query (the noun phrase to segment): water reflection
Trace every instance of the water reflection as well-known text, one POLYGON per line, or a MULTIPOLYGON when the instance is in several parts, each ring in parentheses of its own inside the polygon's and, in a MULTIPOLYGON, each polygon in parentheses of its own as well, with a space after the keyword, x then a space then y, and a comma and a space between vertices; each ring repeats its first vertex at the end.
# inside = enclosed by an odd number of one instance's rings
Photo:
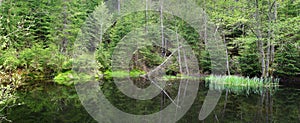
MULTIPOLYGON (((256 122, 260 123, 277 122, 300 122, 300 111, 299 106, 300 102, 299 93, 300 95, 300 90, 295 88, 280 87, 268 88, 252 88, 234 87, 230 87, 222 86, 223 88, 214 85, 214 86, 210 88, 220 89, 224 90, 222 96, 217 106, 212 114, 202 122, 223 122, 227 123, 236 122, 256 122)), ((203 100, 203 98, 199 96, 199 102, 195 102, 191 110, 180 122, 184 123, 187 122, 198 122, 195 115, 191 112, 195 112, 193 108, 200 108, 203 100)), ((201 91, 198 92, 202 96, 206 94, 201 94, 201 91)), ((207 83, 204 87, 208 88, 207 83)))
MULTIPOLYGON (((79 100, 74 87, 68 87, 60 86, 52 84, 42 84, 35 87, 35 89, 29 92, 25 92, 21 90, 17 93, 18 98, 17 101, 18 103, 22 103, 22 105, 11 107, 0 113, 7 115, 7 119, 11 120, 14 123, 65 123, 63 122, 72 123, 76 122, 87 123, 87 122, 91 123, 96 122, 89 115, 82 106, 79 100)), ((7 120, 3 122, 8 122, 7 120)))
MULTIPOLYGON (((233 87, 229 87, 223 86, 222 88, 215 86, 210 87, 202 81, 199 86, 198 95, 189 111, 177 122, 182 123, 194 123, 203 122, 207 123, 216 122, 228 123, 235 122, 283 122, 300 122, 300 90, 295 88, 290 88, 282 86, 275 88, 259 88, 233 87), (205 120, 201 121, 198 120, 199 111, 201 108, 209 88, 222 89, 222 95, 216 107, 210 115, 205 120)), ((19 99, 16 101, 24 103, 23 105, 12 107, 0 113, 7 115, 9 119, 16 123, 20 122, 24 123, 59 122, 66 122, 70 123, 77 122, 84 122, 88 123, 92 122, 96 122, 85 110, 81 104, 74 88, 72 87, 64 87, 51 84, 42 85, 37 89, 31 92, 18 92, 19 99)), ((112 104, 121 110, 129 113, 142 115, 154 113, 163 109, 172 102, 162 93, 151 100, 144 100, 144 101, 132 99, 121 93, 114 85, 111 80, 106 80, 102 82, 101 87, 105 95, 112 104)), ((178 95, 179 81, 174 80, 167 82, 165 89, 173 99, 178 95)), ((139 79, 134 82, 138 84, 139 79)))
POLYGON ((271 86, 262 86, 264 85, 258 86, 241 86, 235 85, 221 84, 209 82, 206 82, 205 84, 207 88, 214 90, 225 90, 227 94, 228 92, 238 94, 244 94, 248 95, 253 94, 257 94, 261 95, 265 94, 266 91, 269 91, 271 95, 272 94, 273 94, 278 90, 279 86, 275 85, 271 86))

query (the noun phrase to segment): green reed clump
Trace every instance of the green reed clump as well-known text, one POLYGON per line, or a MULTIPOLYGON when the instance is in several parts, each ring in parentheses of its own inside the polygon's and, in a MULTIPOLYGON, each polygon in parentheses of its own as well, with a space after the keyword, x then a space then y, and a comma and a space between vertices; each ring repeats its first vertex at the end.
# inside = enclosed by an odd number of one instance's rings
POLYGON ((226 90, 232 93, 240 94, 245 93, 248 95, 248 94, 253 93, 262 95, 264 93, 262 92, 269 91, 272 95, 278 89, 279 83, 279 79, 271 78, 260 78, 254 77, 254 78, 235 76, 220 76, 212 75, 207 77, 204 79, 208 82, 204 84, 210 88, 210 89, 219 90, 226 90))
POLYGON ((275 86, 279 85, 279 79, 270 77, 271 78, 263 78, 253 77, 255 78, 244 77, 229 75, 231 76, 222 76, 212 75, 208 77, 205 80, 211 83, 220 84, 228 85, 233 86, 265 86, 263 87, 275 86))

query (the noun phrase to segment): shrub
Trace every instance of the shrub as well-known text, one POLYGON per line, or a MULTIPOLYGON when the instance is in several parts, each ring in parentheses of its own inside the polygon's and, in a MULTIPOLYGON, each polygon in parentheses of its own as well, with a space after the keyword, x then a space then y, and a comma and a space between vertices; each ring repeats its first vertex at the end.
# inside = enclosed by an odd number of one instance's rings
POLYGON ((15 49, 11 49, 4 51, 0 51, 0 52, 2 55, 0 57, 0 69, 6 71, 11 71, 16 70, 19 65, 20 65, 20 61, 17 56, 18 55, 15 49))

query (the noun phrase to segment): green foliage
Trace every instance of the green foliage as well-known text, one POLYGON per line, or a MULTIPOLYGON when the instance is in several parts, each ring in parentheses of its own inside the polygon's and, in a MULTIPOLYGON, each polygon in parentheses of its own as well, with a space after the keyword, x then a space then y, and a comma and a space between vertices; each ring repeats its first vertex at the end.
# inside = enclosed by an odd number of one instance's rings
POLYGON ((211 62, 210 57, 208 51, 205 51, 201 52, 200 58, 201 57, 200 61, 200 65, 202 69, 202 72, 205 73, 210 73, 211 71, 211 62))
POLYGON ((22 70, 22 74, 25 74, 28 79, 47 77, 51 77, 62 71, 66 71, 71 69, 71 64, 69 59, 71 50, 77 34, 87 15, 87 11, 94 9, 102 0, 98 0, 85 4, 85 1, 72 0, 67 2, 65 1, 50 1, 46 0, 36 1, 27 1, 5 0, 2 4, 0 11, 1 14, 0 19, 0 65, 1 71, 17 72, 17 69, 22 70))
POLYGON ((64 85, 69 86, 73 84, 74 84, 73 81, 75 77, 72 75, 75 74, 71 71, 66 71, 68 72, 61 73, 56 76, 55 76, 54 80, 56 83, 64 85))
MULTIPOLYGON (((139 77, 162 63, 167 58, 161 54, 162 48, 158 46, 146 46, 141 48, 134 53, 129 65, 130 71, 113 71, 111 66, 112 56, 117 44, 128 34, 138 28, 146 29, 146 25, 160 25, 160 13, 156 11, 148 11, 145 18, 145 10, 129 14, 119 18, 115 23, 111 23, 113 18, 103 0, 5 0, 1 0, 0 10, 0 107, 6 110, 0 110, 0 123, 4 111, 18 120, 12 122, 85 122, 76 111, 81 110, 76 107, 69 107, 68 104, 74 103, 80 105, 79 101, 73 102, 70 98, 77 98, 76 94, 67 88, 58 88, 58 92, 47 87, 42 89, 37 83, 47 84, 45 81, 27 81, 39 79, 52 79, 59 85, 71 86, 78 82, 99 78, 103 79, 130 77, 134 80, 140 82, 139 77), (14 106, 17 98, 14 90, 23 90, 31 96, 25 95, 25 106, 20 108, 19 112, 5 108, 14 106), (77 74, 73 71, 84 70, 90 70, 96 64, 98 68, 97 75, 77 74), (72 57, 72 52, 78 49, 92 53, 87 55, 76 54, 72 57), (76 39, 88 46, 77 48, 76 39), (85 60, 95 56, 97 63, 85 60), (34 119, 23 121, 23 117, 29 117, 34 119), (78 61, 71 59, 78 56, 78 61), (67 119, 71 116, 78 118, 72 119, 67 119), (28 92, 27 88, 35 88, 28 92), (49 115, 57 117, 44 117, 49 115), (71 108, 73 112, 69 113, 71 108), (47 112, 46 114, 39 112, 47 112)), ((262 63, 259 41, 261 41, 263 52, 267 53, 270 45, 274 46, 274 59, 270 59, 270 65, 268 71, 270 76, 283 77, 300 77, 300 33, 299 22, 300 0, 278 1, 272 5, 272 0, 260 0, 258 8, 259 19, 255 19, 256 11, 255 1, 243 0, 196 0, 208 16, 208 24, 214 23, 217 28, 209 28, 208 32, 217 31, 227 47, 229 67, 232 74, 237 74, 250 77, 226 76, 211 76, 205 79, 216 89, 227 89, 234 92, 252 89, 261 94, 265 88, 274 88, 278 86, 278 80, 271 78, 254 78, 262 75, 262 63), (256 31, 260 30, 260 36, 256 31)), ((194 29, 182 18, 175 17, 171 14, 163 13, 164 28, 175 31, 191 46, 198 60, 201 73, 208 74, 212 72, 212 68, 220 68, 226 64, 217 64, 218 60, 211 59, 212 55, 220 54, 210 54, 206 49, 203 32, 198 32, 194 29)), ((115 87, 110 79, 101 85, 103 92, 117 107, 126 111, 141 114, 159 111, 160 102, 144 101, 138 101, 127 98, 115 87), (144 111, 137 112, 127 107, 134 106, 144 111), (151 110, 146 111, 145 105, 150 105, 151 110)), ((199 79, 195 77, 186 76, 181 72, 176 58, 170 60, 171 64, 165 70, 167 75, 162 78, 166 80, 181 79, 199 79)), ((154 30, 158 36, 153 36, 153 40, 161 41, 161 30, 154 30)), ((145 40, 141 37, 135 40, 145 40)), ((165 36, 166 40, 170 37, 165 36)))
MULTIPOLYGON (((10 85, 2 85, 1 83, 0 88, 0 122, 11 122, 7 117, 5 113, 2 113, 7 110, 8 110, 8 109, 18 105, 21 105, 21 103, 17 103, 16 101, 18 98, 18 97, 15 92, 16 91, 15 87, 14 87, 10 85)), ((1 80, 0 82, 2 82, 1 80)))
POLYGON ((131 70, 129 73, 130 77, 140 77, 140 75, 145 75, 146 73, 146 72, 139 70, 131 70))
POLYGON ((67 71, 60 73, 56 76, 55 76, 53 80, 54 80, 54 82, 58 84, 67 86, 71 86, 78 83, 85 82, 89 81, 90 80, 96 79, 97 78, 96 74, 95 76, 88 75, 83 73, 76 73, 73 71, 67 71))
POLYGON ((275 60, 275 74, 279 76, 299 76, 300 74, 300 62, 299 64, 300 58, 300 53, 299 49, 295 48, 296 47, 292 44, 285 44, 282 50, 285 50, 280 52, 279 52, 275 55, 277 56, 275 60))
POLYGON ((49 84, 42 84, 32 89, 28 92, 18 91, 18 98, 15 102, 22 105, 15 106, 5 110, 6 111, 0 112, 4 114, 10 114, 5 117, 13 122, 58 122, 87 122, 92 123, 90 122, 95 122, 91 116, 86 112, 79 99, 74 87, 59 86, 48 83, 49 84))
POLYGON ((140 59, 138 60, 142 60, 145 65, 150 68, 151 68, 155 67, 159 65, 163 62, 163 58, 161 57, 161 53, 158 52, 158 50, 152 47, 142 47, 138 52, 140 59))
POLYGON ((62 72, 69 70, 71 70, 72 69, 73 61, 74 63, 73 59, 67 59, 69 60, 65 60, 62 64, 62 72))
MULTIPOLYGON (((145 12, 138 12, 127 15, 119 18, 117 22, 110 27, 103 36, 103 39, 96 38, 91 41, 97 40, 101 40, 97 53, 96 58, 100 66, 100 71, 106 71, 111 69, 111 56, 116 46, 128 33, 133 31, 138 28, 144 29, 146 24, 159 24, 159 18, 160 16, 158 12, 150 11, 147 13, 149 17, 148 20, 145 20, 145 12)), ((200 48, 201 43, 200 43, 198 34, 191 26, 181 19, 168 14, 164 14, 164 22, 165 26, 173 30, 178 30, 178 34, 185 39, 195 52, 198 59, 201 59, 200 52, 204 48, 200 48)), ((134 54, 132 59, 135 62, 132 62, 130 67, 134 69, 140 69, 144 71, 148 71, 144 68, 152 68, 159 65, 164 59, 161 54, 161 48, 153 43, 153 45, 142 47, 134 54), (143 64, 139 66, 136 66, 138 61, 138 63, 143 64)), ((161 40, 160 37, 154 36, 152 40, 161 40)), ((160 31, 156 30, 152 33, 159 34, 160 36, 160 31)), ((92 24, 88 26, 93 30, 93 26, 92 24)), ((145 40, 141 38, 136 40, 145 40)), ((97 36, 89 36, 92 38, 97 36)), ((176 71, 173 72, 178 72, 178 68, 176 71)), ((99 29, 98 32, 102 32, 99 29)), ((144 33, 143 31, 138 33, 144 33)), ((151 32, 150 28, 148 31, 151 32)))
MULTIPOLYGON (((300 45, 300 29, 295 27, 299 26, 298 22, 297 22, 300 18, 296 13, 293 13, 298 10, 287 10, 284 8, 279 8, 285 10, 280 14, 283 14, 281 20, 285 20, 280 22, 276 25, 278 30, 278 35, 276 36, 276 40, 278 40, 278 46, 275 57, 274 70, 275 68, 274 74, 280 77, 291 76, 299 76, 300 74, 300 45)), ((299 2, 291 3, 288 2, 287 7, 288 8, 297 4, 299 5, 299 2)))
POLYGON ((237 72, 240 72, 242 75, 247 76, 253 77, 255 76, 259 76, 261 75, 260 71, 259 56, 256 46, 256 39, 252 37, 247 37, 243 38, 238 38, 234 41, 238 42, 240 50, 239 51, 239 57, 238 55, 239 61, 239 65, 240 71, 237 72))
MULTIPOLYGON (((17 98, 17 96, 15 94, 15 88, 13 87, 10 86, 12 85, 5 85, 7 86, 1 85, 0 86, 0 90, 1 88, 0 93, 1 97, 0 98, 0 106, 3 107, 7 107, 9 105, 14 104, 17 98)), ((3 110, 5 109, 1 109, 0 112, 3 110)))
POLYGON ((40 45, 36 45, 31 48, 24 49, 20 54, 19 56, 22 62, 21 66, 19 67, 22 67, 28 70, 32 73, 33 72, 37 72, 43 74, 53 74, 54 71, 57 72, 61 70, 62 68, 63 61, 66 60, 66 57, 61 54, 56 50, 58 48, 52 45, 47 48, 44 48, 40 45))
POLYGON ((165 81, 180 80, 201 80, 201 78, 192 76, 178 74, 176 76, 168 75, 164 75, 161 79, 165 81))
POLYGON ((20 59, 17 56, 18 53, 17 52, 15 49, 11 49, 4 51, 0 51, 1 54, 0 59, 0 66, 1 70, 8 71, 16 70, 18 66, 22 65, 21 64, 21 63, 20 59))
MULTIPOLYGON (((30 48, 26 48, 23 50, 18 52, 14 49, 4 50, 5 51, 0 51, 2 55, 0 57, 0 67, 2 72, 9 72, 14 73, 18 72, 18 74, 19 74, 30 75, 28 76, 22 76, 26 78, 26 79, 30 79, 44 77, 50 77, 54 75, 58 72, 62 70, 63 62, 67 60, 67 58, 63 55, 58 52, 57 53, 56 47, 52 45, 47 48, 44 48, 40 45, 35 45, 30 48)), ((68 67, 67 69, 70 69, 70 65, 68 67)))
MULTIPOLYGON (((0 68, 3 76, 4 74, 12 75, 17 74, 28 79, 45 78, 51 78, 58 74, 66 74, 58 76, 58 78, 65 78, 74 65, 82 61, 73 61, 71 58, 72 51, 80 44, 74 44, 76 38, 88 46, 82 49, 92 52, 96 52, 97 67, 100 72, 111 71, 111 66, 112 54, 117 44, 129 33, 139 28, 145 29, 146 25, 160 24, 160 13, 155 11, 147 11, 148 18, 145 17, 145 11, 136 12, 124 16, 117 19, 116 23, 111 23, 114 16, 109 13, 108 9, 103 0, 83 1, 78 0, 60 1, 53 1, 45 0, 35 1, 31 0, 27 1, 4 0, 0 8, 0 68)), ((299 58, 300 54, 299 43, 300 35, 299 23, 299 1, 277 1, 272 7, 274 8, 270 10, 272 3, 266 0, 259 1, 259 6, 260 20, 255 20, 255 1, 240 0, 218 1, 196 0, 209 16, 208 23, 214 23, 217 28, 213 30, 218 32, 226 44, 228 51, 229 67, 232 74, 240 74, 244 76, 259 76, 262 74, 260 53, 258 49, 258 39, 255 30, 260 28, 261 34, 261 40, 264 46, 263 49, 266 53, 269 45, 274 45, 274 57, 271 61, 268 72, 272 75, 281 77, 290 76, 299 76, 300 72, 299 58), (276 15, 276 19, 269 21, 269 12, 274 13, 272 17, 276 15), (261 23, 259 26, 257 22, 261 23)), ((211 55, 219 55, 217 54, 209 54, 206 50, 203 32, 198 33, 183 19, 174 16, 170 14, 163 13, 164 27, 177 32, 192 48, 198 60, 201 73, 207 74, 211 72, 212 67, 217 68, 226 64, 215 64, 215 60, 211 60, 211 55)), ((133 56, 130 66, 130 68, 139 71, 129 76, 137 76, 142 70, 146 72, 163 62, 166 58, 161 55, 161 48, 157 46, 147 46, 139 49, 133 56)), ((175 75, 180 73, 178 63, 175 58, 166 70, 168 75, 175 75)), ((105 73, 109 76, 124 76, 122 72, 117 74, 105 73)), ((153 40, 160 40, 161 37, 153 36, 153 40)), ((155 30, 157 34, 161 34, 160 30, 155 30)), ((81 63, 77 67, 84 66, 81 63)))
POLYGON ((140 77, 140 75, 142 75, 147 74, 143 71, 139 70, 130 70, 132 71, 127 72, 129 71, 108 71, 104 72, 104 77, 106 78, 110 78, 114 77, 112 78, 116 77, 119 78, 134 77, 140 77))

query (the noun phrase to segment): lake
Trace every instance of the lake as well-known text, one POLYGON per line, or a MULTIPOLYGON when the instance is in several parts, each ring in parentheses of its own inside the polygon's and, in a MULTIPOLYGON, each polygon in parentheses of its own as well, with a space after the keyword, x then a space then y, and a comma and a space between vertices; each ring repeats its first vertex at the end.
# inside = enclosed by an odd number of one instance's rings
MULTIPOLYGON (((259 88, 255 89, 232 88, 223 88, 221 97, 218 102, 217 105, 207 118, 203 121, 199 121, 198 116, 206 95, 209 89, 208 83, 200 82, 197 96, 191 107, 183 117, 181 117, 178 123, 197 123, 201 122, 206 123, 219 123, 217 122, 228 123, 234 122, 241 123, 250 123, 254 122, 263 123, 273 122, 280 123, 293 122, 297 123, 300 122, 300 89, 291 87, 281 86, 277 88, 259 88)), ((47 82, 47 83, 36 85, 35 90, 29 91, 20 91, 17 93, 18 99, 17 101, 20 105, 9 108, 2 113, 6 114, 8 119, 15 123, 43 123, 47 122, 60 123, 90 123, 97 122, 84 108, 81 103, 74 87, 67 87, 47 82)), ((161 93, 151 100, 136 100, 128 97, 118 90, 111 80, 102 80, 101 89, 106 97, 114 106, 123 111, 131 114, 142 115, 155 113, 165 108, 172 103, 168 97, 163 93, 161 93)), ((175 98, 178 92, 179 80, 167 81, 167 85, 165 88, 170 97, 175 98)), ((141 88, 149 86, 149 82, 135 80, 136 85, 141 88)), ((108 117, 105 122, 110 121, 108 117)))

